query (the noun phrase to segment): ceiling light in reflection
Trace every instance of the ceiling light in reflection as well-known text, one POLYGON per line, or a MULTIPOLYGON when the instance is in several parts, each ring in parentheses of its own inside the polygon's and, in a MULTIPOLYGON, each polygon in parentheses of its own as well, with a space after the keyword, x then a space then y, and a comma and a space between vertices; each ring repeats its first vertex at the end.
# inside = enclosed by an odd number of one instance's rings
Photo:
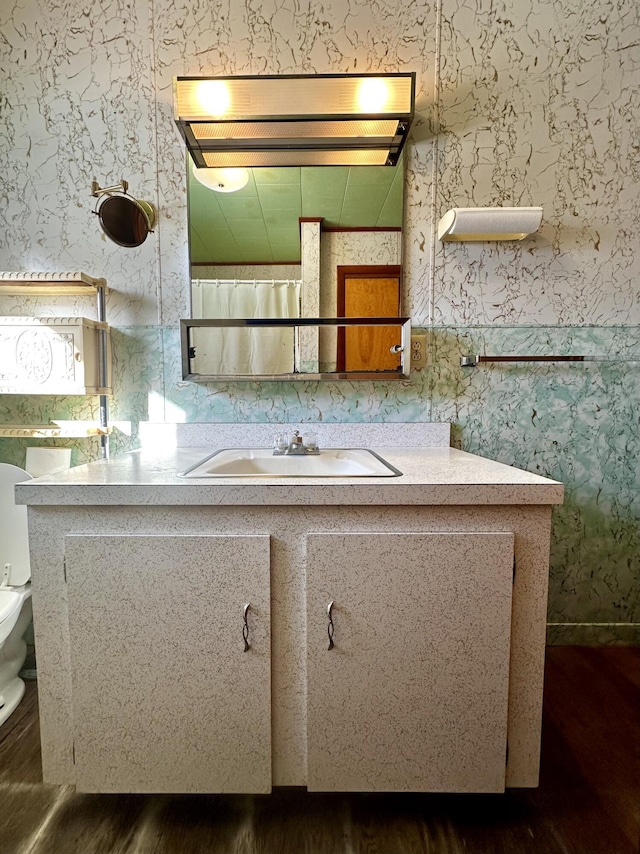
POLYGON ((192 168, 193 175, 201 184, 208 188, 217 192, 226 193, 235 192, 243 188, 247 185, 249 178, 249 174, 247 168, 198 168, 194 165, 192 168))

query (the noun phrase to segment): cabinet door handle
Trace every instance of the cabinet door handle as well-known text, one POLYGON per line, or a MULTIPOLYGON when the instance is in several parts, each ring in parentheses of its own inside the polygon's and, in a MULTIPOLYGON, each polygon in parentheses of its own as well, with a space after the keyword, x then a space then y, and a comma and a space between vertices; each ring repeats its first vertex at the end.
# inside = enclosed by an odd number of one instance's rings
POLYGON ((243 613, 243 626, 242 633, 244 644, 244 653, 250 650, 251 646, 248 639, 249 637, 249 630, 247 617, 250 607, 250 603, 244 604, 243 613))
POLYGON ((333 600, 328 603, 327 609, 327 615, 328 619, 327 632, 329 640, 328 651, 332 650, 334 647, 333 634, 334 636, 334 625, 332 615, 332 611, 334 603, 333 600))

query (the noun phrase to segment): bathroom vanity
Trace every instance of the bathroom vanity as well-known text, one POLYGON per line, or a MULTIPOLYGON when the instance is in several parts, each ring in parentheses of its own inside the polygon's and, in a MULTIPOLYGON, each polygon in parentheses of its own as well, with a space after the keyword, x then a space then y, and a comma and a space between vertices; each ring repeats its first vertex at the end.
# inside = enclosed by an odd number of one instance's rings
POLYGON ((45 782, 74 784, 86 792, 269 792, 273 786, 304 786, 313 791, 429 791, 492 792, 537 784, 545 637, 551 506, 563 499, 559 483, 447 447, 377 447, 364 441, 404 474, 398 477, 181 479, 177 476, 217 447, 230 447, 227 437, 203 447, 137 452, 17 486, 17 501, 28 504, 44 774, 45 782))

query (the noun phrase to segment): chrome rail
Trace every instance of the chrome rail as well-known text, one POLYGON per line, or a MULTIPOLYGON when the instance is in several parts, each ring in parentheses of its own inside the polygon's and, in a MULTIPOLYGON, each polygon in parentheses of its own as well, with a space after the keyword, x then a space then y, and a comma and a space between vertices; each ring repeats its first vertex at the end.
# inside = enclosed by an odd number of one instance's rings
POLYGON ((512 363, 523 362, 528 363, 551 362, 601 362, 606 363, 623 362, 633 362, 640 361, 640 356, 621 356, 615 357, 592 355, 577 356, 569 355, 501 355, 497 356, 491 355, 466 355, 461 357, 460 362, 461 367, 476 367, 482 363, 512 363))

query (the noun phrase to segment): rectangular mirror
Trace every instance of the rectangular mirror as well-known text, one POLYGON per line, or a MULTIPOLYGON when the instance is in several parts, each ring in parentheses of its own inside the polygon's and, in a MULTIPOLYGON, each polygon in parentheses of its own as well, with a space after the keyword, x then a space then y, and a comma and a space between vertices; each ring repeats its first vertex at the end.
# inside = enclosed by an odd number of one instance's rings
MULTIPOLYGON (((314 318, 358 317, 401 318, 401 265, 404 192, 404 156, 396 166, 359 167, 271 167, 226 170, 196 169, 187 158, 192 318, 218 320, 251 318, 292 320, 314 318)), ((259 375, 302 373, 312 375, 369 371, 397 376, 397 362, 389 354, 398 336, 388 326, 386 336, 376 329, 377 355, 364 353, 363 337, 341 326, 322 325, 264 329, 251 344, 259 354, 265 346, 267 370, 258 370, 259 375), (281 345, 274 349, 287 356, 273 362, 274 341, 281 345), (292 363, 289 358, 292 344, 295 350, 292 363)), ((203 328, 197 335, 204 336, 211 334, 203 328)))

